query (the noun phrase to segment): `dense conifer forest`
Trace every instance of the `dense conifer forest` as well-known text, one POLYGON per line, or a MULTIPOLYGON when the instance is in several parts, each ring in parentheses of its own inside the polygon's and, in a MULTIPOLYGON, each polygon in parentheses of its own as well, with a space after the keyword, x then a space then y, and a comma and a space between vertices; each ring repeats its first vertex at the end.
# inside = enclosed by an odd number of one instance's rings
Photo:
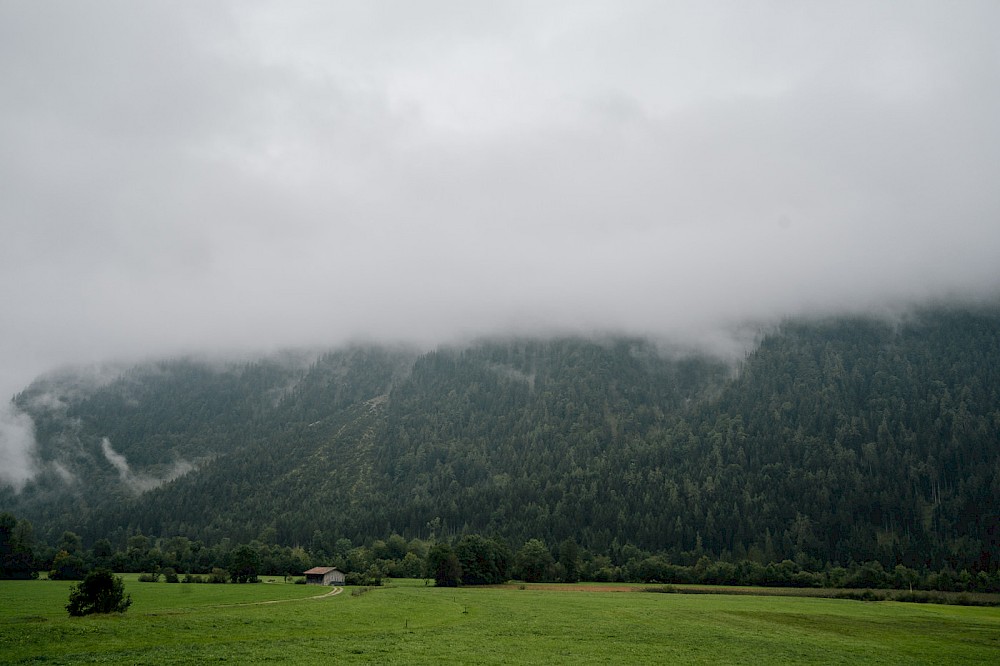
POLYGON ((1000 309, 986 308, 927 308, 892 320, 862 317, 788 321, 764 335, 740 362, 665 352, 651 341, 634 338, 495 339, 428 352, 362 345, 317 355, 287 354, 246 362, 163 361, 100 376, 68 371, 39 379, 14 399, 35 421, 40 473, 22 489, 0 488, 0 508, 33 525, 35 539, 54 549, 67 530, 81 539, 80 547, 126 553, 135 539, 183 539, 210 554, 247 542, 304 554, 296 562, 337 558, 347 567, 351 549, 396 540, 400 563, 409 544, 451 543, 483 534, 513 554, 535 540, 558 562, 561 548, 578 549, 593 573, 624 567, 706 566, 706 562, 788 563, 794 569, 816 571, 866 562, 925 571, 997 572, 1000 555, 1000 309))

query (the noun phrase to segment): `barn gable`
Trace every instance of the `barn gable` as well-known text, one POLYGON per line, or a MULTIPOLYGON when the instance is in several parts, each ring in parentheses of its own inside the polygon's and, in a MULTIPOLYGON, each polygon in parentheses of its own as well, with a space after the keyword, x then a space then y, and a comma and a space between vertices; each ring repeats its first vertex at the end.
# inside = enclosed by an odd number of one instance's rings
POLYGON ((306 584, 321 585, 328 585, 343 584, 345 579, 344 574, 335 567, 315 567, 304 572, 306 579, 306 584))

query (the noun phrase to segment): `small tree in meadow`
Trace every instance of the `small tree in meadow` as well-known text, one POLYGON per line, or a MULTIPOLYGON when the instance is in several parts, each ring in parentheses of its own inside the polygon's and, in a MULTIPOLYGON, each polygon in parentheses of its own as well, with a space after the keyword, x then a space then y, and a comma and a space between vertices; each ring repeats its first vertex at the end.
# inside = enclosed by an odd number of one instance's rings
POLYGON ((69 601, 66 607, 71 616, 81 616, 96 613, 124 613, 132 602, 130 595, 125 594, 122 578, 114 576, 108 569, 98 569, 91 572, 79 583, 71 587, 69 601))
POLYGON ((228 582, 230 578, 229 572, 224 569, 215 566, 208 575, 206 581, 206 582, 214 584, 223 584, 228 582))

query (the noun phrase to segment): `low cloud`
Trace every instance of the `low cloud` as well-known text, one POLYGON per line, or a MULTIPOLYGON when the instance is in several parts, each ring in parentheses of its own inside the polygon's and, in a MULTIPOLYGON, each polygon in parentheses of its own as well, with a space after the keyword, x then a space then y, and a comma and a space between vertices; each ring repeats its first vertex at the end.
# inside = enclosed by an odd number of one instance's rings
POLYGON ((50 464, 52 470, 63 483, 67 485, 73 484, 77 482, 77 477, 61 463, 58 461, 52 461, 50 464))
POLYGON ((731 331, 747 323, 797 315, 896 309, 926 300, 986 297, 1000 291, 1000 127, 999 6, 996 2, 809 3, 794 7, 765 1, 757 3, 701 2, 400 3, 196 3, 0 4, 0 310, 0 391, 11 394, 54 365, 187 353, 334 345, 357 338, 432 344, 492 334, 627 332, 733 350, 731 331))
POLYGON ((21 411, 12 403, 0 404, 0 484, 12 486, 17 492, 37 473, 35 430, 33 421, 29 415, 21 411))
POLYGON ((180 461, 174 464, 164 476, 156 476, 136 472, 132 470, 125 456, 115 451, 109 439, 105 437, 101 441, 101 449, 107 461, 116 469, 123 484, 136 493, 142 493, 156 488, 192 470, 194 466, 185 461, 180 461))

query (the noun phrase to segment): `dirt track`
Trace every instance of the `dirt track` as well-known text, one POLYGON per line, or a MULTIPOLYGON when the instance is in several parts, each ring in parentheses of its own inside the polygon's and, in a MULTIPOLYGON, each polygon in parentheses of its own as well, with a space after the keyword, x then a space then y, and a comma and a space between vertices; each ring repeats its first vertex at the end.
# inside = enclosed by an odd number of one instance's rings
POLYGON ((333 587, 330 591, 319 595, 297 599, 265 600, 267 601, 250 602, 231 604, 224 604, 208 606, 213 608, 234 607, 256 605, 264 605, 284 603, 327 598, 328 597, 335 596, 343 592, 344 588, 340 587, 333 587))

